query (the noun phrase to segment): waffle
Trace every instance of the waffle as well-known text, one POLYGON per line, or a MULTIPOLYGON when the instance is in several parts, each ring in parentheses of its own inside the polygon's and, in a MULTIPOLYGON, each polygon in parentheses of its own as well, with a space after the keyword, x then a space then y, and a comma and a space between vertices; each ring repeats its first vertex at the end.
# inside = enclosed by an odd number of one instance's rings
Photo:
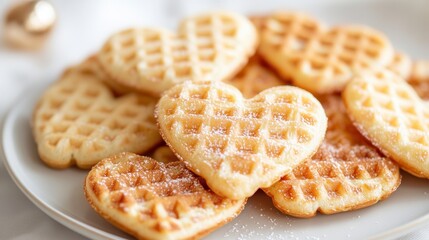
POLYGON ((408 84, 399 77, 387 70, 383 70, 373 74, 363 74, 355 78, 346 88, 343 94, 343 98, 349 115, 360 132, 385 154, 397 162, 402 168, 413 175, 424 178, 429 178, 429 112, 425 103, 408 84))
POLYGON ((81 168, 88 168, 109 155, 125 151, 143 153, 161 141, 153 116, 153 112, 156 102, 154 98, 129 94, 120 98, 115 98, 109 89, 99 78, 104 74, 97 71, 97 66, 94 58, 91 58, 77 67, 67 70, 63 75, 60 80, 51 85, 44 93, 34 111, 33 116, 33 132, 41 159, 48 165, 55 168, 65 168, 75 164, 81 168))
POLYGON ((106 82, 109 77, 101 67, 95 55, 92 55, 86 59, 81 63, 75 66, 70 67, 65 70, 59 80, 64 80, 76 78, 93 78, 103 82, 106 82))
POLYGON ((411 75, 410 73, 410 75, 409 82, 413 82, 417 83, 422 82, 429 82, 429 61, 425 60, 419 60, 412 63, 411 75))
POLYGON ((410 85, 411 85, 420 97, 425 100, 429 100, 429 61, 424 61, 420 60, 413 63, 413 64, 410 76, 408 80, 410 85))
MULTIPOLYGON (((424 100, 428 101, 429 99, 429 82, 409 82, 409 83, 420 97, 424 100)), ((428 102, 425 103, 428 105, 428 102)))
POLYGON ((178 161, 178 159, 172 150, 166 145, 162 145, 153 150, 153 151, 150 155, 152 158, 156 160, 161 162, 166 163, 177 161, 178 161))
POLYGON ((340 95, 332 94, 318 97, 319 100, 324 108, 326 114, 328 118, 328 126, 324 142, 326 144, 331 145, 336 148, 345 148, 353 146, 364 146, 369 149, 375 149, 368 142, 359 132, 353 125, 346 113, 344 105, 341 99, 340 95))
POLYGON ((275 87, 264 91, 249 100, 243 99, 242 95, 235 87, 221 82, 209 83, 197 83, 187 82, 168 90, 160 100, 155 111, 161 134, 168 145, 191 170, 205 179, 209 187, 217 194, 233 199, 240 199, 251 196, 258 188, 270 186, 304 160, 314 154, 321 143, 325 133, 327 121, 322 106, 311 94, 299 88, 288 86, 275 87))
POLYGON ((177 34, 165 30, 153 28, 138 28, 128 29, 117 33, 110 37, 99 52, 98 57, 103 67, 111 77, 115 84, 121 86, 121 90, 128 89, 128 91, 147 92, 158 96, 164 91, 177 84, 186 81, 220 81, 228 79, 237 73, 246 63, 249 57, 254 53, 257 46, 257 37, 256 30, 248 19, 238 14, 225 12, 214 12, 188 18, 181 23, 177 34))
POLYGON ((405 54, 404 53, 396 52, 392 60, 388 65, 387 68, 391 71, 397 74, 403 78, 403 79, 407 79, 410 77, 412 70, 412 62, 410 58, 405 54))
POLYGON ((262 61, 259 56, 255 56, 251 58, 251 59, 244 69, 232 79, 225 81, 225 82, 234 86, 239 89, 242 93, 245 98, 250 98, 256 95, 260 92, 266 89, 277 86, 283 85, 286 83, 279 79, 262 61))
POLYGON ((166 164, 158 162, 150 158, 140 156, 130 153, 122 153, 103 160, 94 167, 87 175, 84 187, 86 197, 91 206, 102 216, 113 224, 139 239, 194 239, 205 235, 236 217, 244 207, 246 200, 231 200, 220 197, 207 188, 202 180, 187 169, 184 164, 178 161, 166 164))
POLYGON ((79 78, 83 76, 89 76, 97 79, 102 82, 106 85, 113 91, 115 95, 124 95, 129 91, 117 84, 113 81, 112 81, 110 77, 104 70, 101 66, 96 55, 92 55, 84 61, 76 66, 71 67, 66 69, 60 78, 60 80, 64 79, 73 78, 79 78))
POLYGON ((265 24, 266 20, 266 16, 261 16, 263 15, 257 16, 259 15, 253 15, 248 17, 251 22, 252 22, 258 33, 260 32, 265 24))
POLYGON ((386 198, 397 189, 401 181, 398 166, 389 159, 384 157, 360 135, 348 118, 340 97, 336 95, 331 95, 320 99, 328 117, 328 128, 325 139, 318 151, 311 159, 304 162, 282 178, 279 182, 264 190, 273 200, 274 205, 281 211, 286 214, 298 217, 313 217, 317 211, 326 214, 330 214, 362 208, 376 203, 381 200, 386 198))
POLYGON ((392 61, 394 51, 389 41, 379 32, 368 27, 360 26, 339 26, 331 28, 327 28, 317 20, 300 13, 277 12, 267 17, 266 23, 262 29, 260 37, 260 52, 263 58, 286 78, 292 77, 293 84, 314 93, 321 94, 341 91, 355 73, 385 67, 392 61))

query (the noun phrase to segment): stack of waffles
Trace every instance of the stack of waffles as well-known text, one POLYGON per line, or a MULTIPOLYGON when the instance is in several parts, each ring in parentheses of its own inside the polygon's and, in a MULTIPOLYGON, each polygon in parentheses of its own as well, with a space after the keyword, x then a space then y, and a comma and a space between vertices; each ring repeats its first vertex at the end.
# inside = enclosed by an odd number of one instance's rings
POLYGON ((78 167, 89 171, 84 184, 84 193, 92 208, 111 223, 139 239, 186 239, 202 237, 238 216, 249 198, 259 189, 272 198, 274 206, 287 215, 308 218, 320 213, 331 214, 367 207, 387 198, 399 187, 401 181, 400 168, 420 178, 429 178, 429 110, 424 99, 429 98, 429 63, 425 61, 412 61, 406 54, 396 51, 383 33, 366 26, 328 26, 309 15, 293 12, 280 12, 249 18, 232 12, 212 12, 186 18, 180 24, 176 32, 158 28, 131 28, 113 34, 98 51, 78 65, 67 69, 62 76, 47 89, 35 107, 32 121, 34 137, 41 160, 52 168, 78 167))

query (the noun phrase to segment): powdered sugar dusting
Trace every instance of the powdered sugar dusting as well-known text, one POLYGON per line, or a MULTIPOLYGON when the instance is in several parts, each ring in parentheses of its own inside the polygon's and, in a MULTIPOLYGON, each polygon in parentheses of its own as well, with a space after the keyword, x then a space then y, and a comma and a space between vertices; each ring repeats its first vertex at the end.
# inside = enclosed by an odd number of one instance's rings
POLYGON ((223 238, 244 240, 247 239, 266 239, 270 240, 291 239, 302 239, 306 240, 327 239, 327 234, 322 234, 319 236, 313 236, 306 233, 307 229, 299 225, 309 221, 308 219, 299 219, 287 216, 280 212, 273 206, 269 197, 261 191, 259 191, 250 199, 245 209, 239 218, 238 218, 218 231, 222 231, 222 234, 216 234, 215 239, 223 238))

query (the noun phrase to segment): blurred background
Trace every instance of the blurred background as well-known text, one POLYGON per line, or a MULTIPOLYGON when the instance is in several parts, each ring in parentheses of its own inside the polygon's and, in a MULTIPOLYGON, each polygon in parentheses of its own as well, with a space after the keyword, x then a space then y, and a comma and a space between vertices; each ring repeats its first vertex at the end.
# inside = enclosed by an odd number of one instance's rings
MULTIPOLYGON (((11 101, 15 98, 18 91, 8 91, 4 82, 24 82, 23 87, 33 82, 54 80, 66 66, 76 63, 97 50, 109 35, 125 27, 138 26, 157 26, 174 29, 182 17, 203 11, 216 10, 231 10, 250 15, 259 15, 275 10, 296 10, 309 13, 330 24, 366 24, 384 32, 390 39, 396 48, 407 53, 414 58, 429 58, 429 49, 426 45, 429 41, 429 0, 362 0, 358 1, 324 0, 303 0, 299 1, 267 0, 262 1, 250 0, 159 0, 153 1, 131 0, 79 0, 75 1, 59 0, 50 0, 57 13, 57 20, 51 36, 47 40, 44 47, 38 51, 19 51, 12 49, 1 40, 0 45, 0 96, 7 97, 7 101, 11 101)), ((17 0, 0 0, 0 14, 4 24, 4 18, 8 10, 17 0)), ((1 100, 0 109, 9 103, 1 100)), ((2 36, 5 28, 3 24, 1 30, 2 36)))
MULTIPOLYGON (((174 29, 182 17, 203 11, 220 10, 230 10, 249 15, 260 15, 276 10, 295 10, 309 13, 330 24, 361 24, 368 25, 385 33, 397 49, 408 54, 414 59, 429 59, 429 0, 351 0, 347 1, 337 0, 262 0, 151 0, 50 0, 57 14, 55 26, 43 47, 36 51, 16 50, 2 40, 6 29, 5 17, 11 6, 20 1, 8 0, 0 0, 1 37, 0 44, 0 116, 20 98, 25 97, 24 92, 33 85, 55 80, 67 66, 78 63, 86 57, 98 50, 109 35, 126 27, 141 26, 156 26, 174 29)), ((13 183, 0 163, 0 190, 2 194, 0 208, 0 238, 29 239, 41 239, 66 229, 56 224, 29 202, 13 183), (26 220, 33 229, 18 229, 26 220)), ((62 239, 75 239, 78 235, 66 232, 62 239)))

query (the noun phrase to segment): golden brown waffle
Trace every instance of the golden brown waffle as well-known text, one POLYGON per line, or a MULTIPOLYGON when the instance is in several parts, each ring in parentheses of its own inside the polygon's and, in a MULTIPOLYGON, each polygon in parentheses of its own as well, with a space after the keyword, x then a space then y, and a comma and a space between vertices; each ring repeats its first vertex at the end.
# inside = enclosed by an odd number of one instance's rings
POLYGON ((164 91, 177 84, 188 80, 193 81, 220 81, 228 79, 237 73, 246 63, 249 57, 254 53, 257 46, 257 33, 251 22, 243 16, 234 13, 222 12, 214 12, 188 18, 181 22, 177 35, 165 30, 150 28, 140 28, 128 29, 117 33, 110 37, 98 54, 102 66, 111 77, 115 84, 121 86, 121 90, 128 89, 129 91, 146 92, 159 95, 164 91))
POLYGON ((260 92, 266 89, 277 86, 283 85, 286 83, 280 80, 262 61, 259 56, 254 56, 240 73, 230 80, 224 81, 234 86, 239 89, 242 93, 245 98, 250 98, 256 95, 260 92))
POLYGON ((343 94, 344 101, 349 115, 360 132, 385 154, 397 162, 403 169, 416 176, 420 177, 429 178, 429 112, 425 103, 407 83, 403 79, 387 70, 383 70, 373 74, 363 74, 357 77, 348 85, 343 94))
POLYGON ((286 214, 298 217, 313 217, 317 211, 326 214, 330 214, 362 208, 376 203, 380 200, 384 199, 397 189, 401 181, 401 177, 399 173, 399 167, 389 159, 384 157, 360 135, 348 118, 340 96, 332 95, 321 98, 322 104, 328 117, 328 128, 325 139, 318 151, 311 159, 304 162, 282 178, 279 182, 264 190, 273 200, 274 205, 281 211, 286 214))
POLYGON ((140 156, 130 153, 122 153, 103 160, 92 169, 86 178, 84 189, 87 200, 100 215, 118 227, 140 239, 194 239, 205 235, 236 217, 244 207, 246 199, 238 200, 230 200, 218 196, 205 186, 204 181, 187 169, 184 164, 178 161, 166 164, 158 162, 150 158, 140 156))
POLYGON ((390 43, 383 34, 368 27, 360 26, 342 26, 327 28, 318 21, 309 16, 300 13, 278 12, 267 16, 266 22, 261 31, 260 44, 260 52, 263 58, 279 72, 285 78, 292 78, 293 84, 318 94, 329 93, 342 90, 353 75, 363 71, 368 71, 374 68, 385 68, 392 60, 394 51, 390 43))
POLYGON ((61 79, 50 86, 44 93, 34 111, 33 118, 33 130, 40 157, 49 166, 57 168, 64 168, 75 164, 81 168, 89 168, 100 160, 115 153, 126 151, 142 153, 148 150, 161 141, 153 115, 153 111, 157 100, 153 98, 131 94, 116 99, 110 90, 101 80, 102 73, 95 71, 98 69, 94 58, 90 58, 78 67, 67 70, 61 79))
POLYGON ((243 99, 242 95, 235 87, 221 82, 211 83, 195 83, 187 82, 168 90, 160 100, 155 111, 161 134, 168 145, 191 170, 204 178, 211 189, 218 194, 233 199, 241 199, 252 195, 258 188, 270 186, 297 165, 314 154, 322 141, 326 130, 326 116, 320 103, 309 93, 299 88, 288 86, 275 87, 264 91, 250 99, 243 99))

